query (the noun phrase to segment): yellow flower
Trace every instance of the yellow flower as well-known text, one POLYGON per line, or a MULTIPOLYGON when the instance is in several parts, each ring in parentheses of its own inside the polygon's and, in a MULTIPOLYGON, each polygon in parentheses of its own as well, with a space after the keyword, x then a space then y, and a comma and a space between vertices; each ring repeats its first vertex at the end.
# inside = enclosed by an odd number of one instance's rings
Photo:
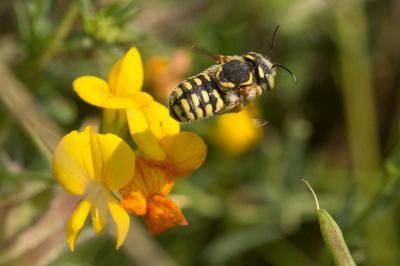
POLYGON ((225 114, 219 117, 218 116, 217 125, 214 134, 215 139, 217 144, 223 149, 229 153, 235 155, 239 155, 245 152, 249 149, 255 145, 262 135, 262 129, 256 123, 252 118, 248 108, 247 108, 238 113, 233 113, 225 114))
POLYGON ((111 134, 96 134, 91 127, 86 127, 83 132, 74 131, 64 136, 56 148, 53 157, 52 167, 54 175, 63 188, 73 194, 84 196, 72 214, 67 226, 67 241, 71 251, 74 251, 75 242, 83 226, 90 211, 92 219, 92 224, 96 233, 100 233, 104 228, 109 211, 116 226, 117 232, 117 241, 116 248, 118 249, 124 241, 129 228, 129 217, 126 211, 121 207, 119 202, 113 194, 128 184, 134 174, 135 166, 135 155, 128 145, 118 136, 111 134))
POLYGON ((174 184, 176 178, 186 176, 196 169, 200 167, 204 161, 206 156, 207 148, 202 139, 194 133, 188 132, 180 132, 179 124, 173 118, 169 117, 167 108, 157 102, 153 102, 150 106, 141 109, 133 108, 128 110, 127 114, 129 128, 132 135, 143 155, 136 160, 136 170, 134 176, 127 186, 120 191, 123 199, 122 206, 137 215, 144 215, 151 233, 156 234, 169 229, 178 224, 182 225, 186 225, 187 223, 179 207, 172 201, 167 198, 174 184))
POLYGON ((135 142, 145 155, 156 160, 165 160, 166 156, 165 152, 160 145, 159 141, 167 136, 178 134, 180 130, 180 124, 175 120, 169 116, 169 113, 167 108, 159 103, 154 101, 148 106, 141 108, 131 108, 127 110, 127 117, 129 130, 135 142))
POLYGON ((131 107, 140 107, 148 105, 152 101, 152 97, 148 94, 141 91, 143 83, 143 66, 139 51, 135 48, 131 48, 121 59, 114 64, 109 74, 108 82, 94 76, 85 76, 75 79, 73 83, 73 88, 80 98, 88 103, 99 107, 113 109, 123 109, 131 107))

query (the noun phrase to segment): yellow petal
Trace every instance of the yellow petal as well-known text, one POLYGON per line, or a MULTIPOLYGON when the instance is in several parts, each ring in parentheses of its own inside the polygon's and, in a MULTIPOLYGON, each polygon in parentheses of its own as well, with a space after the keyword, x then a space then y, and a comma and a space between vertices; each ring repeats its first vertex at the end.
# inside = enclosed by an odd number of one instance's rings
POLYGON ((132 94, 141 90, 143 83, 143 67, 141 57, 139 52, 137 48, 133 47, 118 61, 114 65, 109 75, 109 81, 110 89, 114 94, 119 96, 128 95, 132 94))
POLYGON ((113 134, 96 134, 99 147, 98 154, 92 156, 98 156, 97 160, 101 161, 102 163, 101 167, 102 171, 98 179, 101 179, 111 191, 117 191, 128 184, 134 174, 135 166, 135 154, 124 140, 113 134))
POLYGON ((88 134, 80 133, 76 131, 72 131, 72 132, 64 136, 57 146, 53 155, 52 168, 54 176, 55 176, 62 187, 71 193, 79 195, 83 193, 89 181, 94 179, 94 173, 90 145, 90 139, 88 134))
POLYGON ((105 103, 110 96, 110 93, 108 85, 105 81, 97 77, 93 76, 85 76, 77 78, 73 82, 73 87, 75 91, 81 99, 90 104, 96 106, 103 107, 104 101, 105 103))
POLYGON ((91 154, 93 167, 94 177, 94 179, 98 179, 101 180, 103 164, 102 152, 99 141, 97 136, 99 136, 100 135, 96 134, 91 126, 87 126, 84 131, 84 135, 85 134, 89 137, 91 154))
POLYGON ((140 149, 149 157, 156 160, 164 160, 166 157, 165 153, 159 144, 157 139, 154 135, 150 128, 150 126, 146 116, 140 109, 136 108, 132 108, 127 110, 127 118, 128 122, 129 130, 135 142, 140 149))
POLYGON ((146 106, 150 104, 153 100, 153 99, 150 94, 143 92, 138 92, 128 95, 120 96, 116 96, 110 95, 105 101, 100 104, 100 102, 98 105, 94 104, 92 104, 103 108, 116 109, 123 109, 135 107, 138 108, 146 106))
POLYGON ((104 205, 106 204, 102 204, 96 203, 98 204, 93 204, 93 205, 91 209, 91 215, 93 228, 96 233, 97 234, 101 233, 103 230, 106 224, 107 210, 107 206, 104 205))
POLYGON ((159 103, 154 101, 149 105, 140 109, 136 108, 129 109, 127 112, 127 116, 130 132, 136 143, 146 156, 152 158, 152 159, 161 161, 165 159, 165 153, 159 145, 159 141, 166 136, 177 134, 180 130, 180 124, 169 116, 169 113, 167 108, 159 103))
POLYGON ((200 167, 203 163, 206 157, 207 151, 207 147, 202 139, 197 135, 193 133, 189 132, 183 132, 176 135, 166 137, 162 139, 160 144, 167 154, 167 158, 165 162, 171 165, 174 171, 174 177, 180 177, 189 175, 192 171, 200 167))
POLYGON ((74 251, 75 243, 78 236, 85 222, 91 206, 90 202, 86 199, 83 199, 75 209, 70 218, 67 227, 67 241, 71 251, 74 251))
POLYGON ((169 135, 173 135, 179 133, 180 129, 180 124, 176 120, 169 116, 169 112, 167 108, 163 105, 157 102, 153 102, 153 103, 141 109, 143 112, 148 122, 150 128, 153 133, 158 140, 162 139, 164 137, 169 135))
POLYGON ((81 99, 90 104, 98 107, 114 109, 123 109, 131 107, 142 107, 148 105, 153 101, 152 97, 148 94, 143 92, 133 92, 129 94, 121 95, 115 95, 111 93, 108 84, 103 80, 99 78, 92 76, 84 76, 74 80, 73 85, 75 91, 81 99))
POLYGON ((116 250, 117 248, 118 250, 125 240, 127 234, 129 229, 130 222, 129 217, 126 211, 115 201, 109 201, 108 203, 108 207, 110 211, 112 217, 116 225, 117 231, 117 239, 116 250))

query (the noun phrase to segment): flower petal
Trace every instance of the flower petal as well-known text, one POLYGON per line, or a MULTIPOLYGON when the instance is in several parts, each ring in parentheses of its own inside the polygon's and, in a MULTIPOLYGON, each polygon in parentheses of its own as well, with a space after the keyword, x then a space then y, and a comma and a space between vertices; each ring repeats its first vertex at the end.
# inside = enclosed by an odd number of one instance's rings
POLYGON ((142 215, 146 214, 147 206, 146 198, 144 196, 141 192, 137 191, 131 191, 128 186, 122 190, 121 193, 122 197, 121 206, 128 211, 133 213, 138 216, 142 216, 142 215))
POLYGON ((140 54, 137 48, 133 47, 118 61, 113 66, 111 71, 109 75, 109 81, 110 89, 114 95, 123 96, 132 94, 141 90, 143 83, 144 76, 143 71, 143 66, 140 54))
MULTIPOLYGON (((117 136, 113 134, 96 134, 97 140, 99 145, 97 154, 98 158, 102 163, 101 170, 102 168, 102 173, 99 177, 107 186, 111 191, 117 191, 129 183, 134 174, 135 166, 135 155, 129 146, 124 140, 117 136)), ((92 156, 96 156, 95 154, 92 156)))
POLYGON ((83 199, 78 205, 75 209, 70 218, 67 227, 67 241, 71 251, 74 251, 75 243, 78 236, 86 220, 88 214, 91 207, 91 203, 86 199, 83 199))
POLYGON ((174 118, 170 117, 168 109, 163 105, 157 102, 153 102, 153 103, 141 109, 145 116, 149 124, 150 129, 158 140, 162 139, 166 136, 178 134, 180 130, 180 124, 174 118))
POLYGON ((103 230, 106 224, 107 210, 107 206, 104 205, 106 204, 102 204, 96 203, 98 204, 93 204, 91 211, 92 224, 93 228, 96 233, 96 234, 100 234, 103 230))
POLYGON ((171 165, 174 171, 174 177, 181 177, 189 175, 192 171, 200 167, 203 163, 206 157, 207 151, 207 147, 202 139, 197 135, 193 133, 189 132, 183 132, 176 135, 163 138, 160 143, 163 149, 166 151, 167 155, 166 163, 171 165))
POLYGON ((125 193, 125 195, 136 192, 141 192, 145 198, 146 198, 154 194, 161 194, 165 191, 170 187, 168 177, 170 175, 170 171, 163 165, 156 161, 142 157, 138 157, 136 161, 136 168, 134 176, 128 185, 124 189, 123 193, 125 193))
POLYGON ((84 76, 78 78, 73 81, 73 87, 75 91, 81 99, 90 104, 96 106, 103 107, 103 103, 110 97, 110 93, 108 85, 105 81, 97 77, 93 76, 84 76))
POLYGON ((155 195, 151 197, 148 203, 148 212, 146 215, 146 220, 150 230, 151 234, 155 235, 170 229, 178 224, 183 225, 187 225, 187 222, 180 208, 172 201, 165 197, 161 195, 155 195))
POLYGON ((90 148, 93 167, 94 177, 95 180, 101 180, 102 174, 103 163, 102 152, 98 138, 99 134, 96 134, 91 126, 87 126, 84 131, 83 133, 87 135, 89 139, 90 143, 90 148))
POLYGON ((94 172, 91 153, 89 134, 80 133, 76 131, 73 131, 66 135, 65 135, 57 146, 53 155, 52 167, 54 176, 56 177, 58 181, 65 189, 71 193, 79 195, 84 192, 88 182, 94 179, 94 172))
POLYGON ((177 134, 180 130, 180 124, 169 116, 169 113, 167 108, 159 103, 154 101, 149 105, 140 109, 134 108, 127 110, 127 116, 130 132, 136 143, 145 154, 147 156, 155 160, 161 161, 165 159, 165 153, 159 145, 159 141, 166 136, 177 134))
POLYGON ((125 240, 127 234, 129 229, 130 221, 129 216, 125 210, 115 201, 109 201, 108 203, 108 207, 110 211, 112 217, 116 225, 117 231, 117 239, 116 250, 117 248, 118 250, 125 240))
POLYGON ((143 92, 138 92, 128 95, 120 96, 116 96, 110 95, 104 102, 97 104, 92 104, 103 108, 116 109, 122 109, 131 108, 133 107, 138 108, 146 106, 150 104, 153 100, 153 99, 150 94, 143 92))
POLYGON ((130 94, 120 95, 116 95, 110 92, 110 89, 107 83, 103 80, 94 76, 84 76, 74 80, 73 87, 75 91, 81 99, 90 104, 99 107, 113 109, 123 109, 133 107, 142 107, 150 104, 154 100, 149 94, 142 92, 131 92, 130 94))
POLYGON ((148 156, 156 160, 164 160, 166 156, 165 152, 163 150, 159 144, 157 139, 154 135, 150 128, 150 126, 146 116, 140 109, 136 108, 132 108, 127 110, 127 119, 130 132, 135 142, 142 151, 148 156))

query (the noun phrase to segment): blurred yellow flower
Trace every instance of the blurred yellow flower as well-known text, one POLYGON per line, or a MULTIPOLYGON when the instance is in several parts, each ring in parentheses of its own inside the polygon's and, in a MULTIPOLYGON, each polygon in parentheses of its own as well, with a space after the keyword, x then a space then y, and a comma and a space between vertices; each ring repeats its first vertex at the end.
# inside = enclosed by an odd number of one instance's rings
POLYGON ((217 118, 217 123, 214 135, 214 139, 219 146, 227 152, 235 155, 239 155, 245 152, 254 146, 262 136, 262 130, 260 126, 254 121, 248 108, 246 108, 240 112, 225 114, 217 118))
POLYGON ((148 94, 141 91, 143 83, 143 67, 141 57, 139 51, 133 47, 119 60, 114 64, 109 74, 108 82, 94 76, 83 76, 78 78, 73 81, 73 87, 75 91, 81 99, 92 105, 104 108, 113 109, 123 109, 131 107, 140 107, 148 105, 152 101, 152 97, 148 94))
POLYGON ((124 241, 129 228, 129 217, 127 213, 120 205, 120 203, 113 194, 128 184, 134 174, 135 166, 135 157, 134 153, 130 148, 122 139, 115 135, 111 134, 96 134, 91 127, 86 127, 83 132, 74 131, 64 136, 56 148, 53 156, 52 167, 54 175, 64 189, 75 195, 82 195, 83 198, 72 214, 67 226, 67 241, 71 251, 74 251, 75 242, 83 226, 90 211, 92 219, 93 228, 97 234, 104 229, 106 222, 106 218, 109 212, 116 225, 117 233, 117 241, 116 248, 118 249, 124 241))
POLYGON ((190 132, 180 132, 179 124, 173 118, 169 117, 167 108, 157 102, 153 102, 150 106, 141 109, 133 108, 128 110, 128 124, 132 135, 139 148, 144 153, 136 161, 136 169, 135 174, 130 183, 120 191, 123 198, 122 203, 123 207, 137 215, 144 215, 149 227, 150 233, 157 234, 171 228, 177 224, 186 225, 187 223, 179 207, 167 197, 173 186, 176 178, 187 176, 193 171, 201 166, 205 159, 207 151, 207 147, 201 138, 195 134, 190 132))

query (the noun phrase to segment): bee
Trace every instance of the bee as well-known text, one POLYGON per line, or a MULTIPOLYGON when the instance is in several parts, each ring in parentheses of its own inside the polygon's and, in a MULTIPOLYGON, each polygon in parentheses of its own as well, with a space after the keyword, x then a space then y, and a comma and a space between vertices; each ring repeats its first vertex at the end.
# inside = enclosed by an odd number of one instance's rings
POLYGON ((276 68, 279 67, 287 71, 293 78, 296 83, 296 78, 290 70, 281 64, 272 63, 270 60, 270 53, 273 47, 275 36, 279 27, 279 25, 275 30, 270 48, 267 56, 252 51, 240 56, 235 55, 231 56, 222 55, 216 56, 216 63, 199 74, 189 78, 183 81, 174 89, 169 97, 169 107, 170 115, 179 122, 190 122, 222 114, 234 112, 238 112, 260 95, 266 90, 273 90, 275 86, 275 82, 276 68))

